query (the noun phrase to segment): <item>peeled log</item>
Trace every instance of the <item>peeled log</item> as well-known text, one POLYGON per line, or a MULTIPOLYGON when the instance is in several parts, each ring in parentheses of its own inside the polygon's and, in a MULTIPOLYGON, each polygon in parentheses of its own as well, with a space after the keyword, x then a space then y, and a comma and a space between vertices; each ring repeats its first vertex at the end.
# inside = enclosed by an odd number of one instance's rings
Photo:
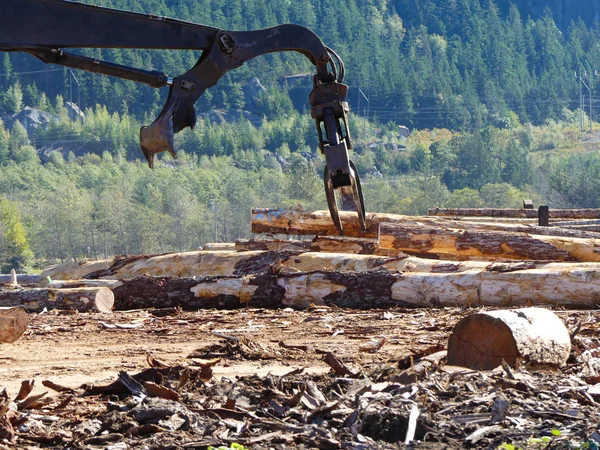
MULTIPOLYGON (((538 211, 534 209, 473 208, 433 208, 428 210, 428 215, 433 216, 459 216, 464 217, 468 216, 489 217, 522 218, 538 218, 538 211)), ((592 219, 600 218, 600 209, 595 209, 590 208, 586 209, 549 209, 549 218, 555 218, 592 219)))
POLYGON ((317 252, 343 253, 354 254, 366 254, 393 257, 407 256, 403 252, 391 249, 381 249, 376 239, 348 237, 332 236, 316 236, 312 241, 310 252, 317 252))
POLYGON ((10 308, 0 308, 0 342, 7 343, 11 343, 17 340, 24 333, 27 328, 29 321, 28 315, 24 309, 17 307, 10 308))
POLYGON ((111 312, 114 302, 114 296, 112 290, 106 287, 91 287, 87 288, 52 289, 42 288, 6 288, 0 290, 0 306, 20 306, 31 312, 41 312, 44 308, 51 309, 77 310, 81 312, 89 311, 106 312, 111 312))
MULTIPOLYGON (((107 264, 100 270, 96 270, 85 273, 82 266, 77 267, 77 276, 88 279, 129 279, 147 275, 177 278, 215 276, 240 276, 255 273, 262 273, 268 270, 308 271, 312 270, 355 271, 369 270, 383 266, 393 270, 403 270, 405 262, 402 257, 386 257, 374 255, 355 255, 349 254, 287 251, 215 252, 198 251, 194 252, 114 258, 113 264, 107 264)), ((69 273, 71 266, 53 268, 43 272, 43 280, 50 272, 54 278, 70 279, 69 273)), ((94 264, 90 267, 95 270, 98 265, 94 264)))
MULTIPOLYGON (((379 235, 379 227, 381 223, 392 223, 415 227, 424 226, 429 226, 443 229, 450 228, 473 229, 522 232, 543 235, 600 238, 600 233, 589 232, 563 229, 558 227, 540 227, 532 223, 527 223, 514 219, 509 223, 498 222, 486 217, 484 223, 476 219, 469 219, 417 216, 408 216, 393 214, 366 213, 366 232, 361 232, 356 213, 345 211, 340 211, 340 218, 343 224, 345 237, 355 237, 377 239, 379 235)), ((252 209, 252 232, 259 233, 303 235, 335 236, 339 234, 332 221, 328 211, 305 211, 274 209, 252 209)))
POLYGON ((82 279, 76 280, 52 280, 47 286, 48 288, 59 289, 71 288, 94 287, 107 287, 113 289, 121 284, 120 280, 101 279, 97 280, 91 279, 82 279))
POLYGON ((288 270, 272 271, 241 276, 189 278, 144 277, 123 281, 123 285, 115 288, 115 308, 120 309, 179 306, 185 309, 198 309, 219 308, 232 309, 248 306, 259 308, 271 308, 288 307, 305 308, 311 305, 335 305, 339 307, 364 309, 398 307, 435 307, 448 306, 471 307, 491 306, 502 307, 531 306, 557 306, 577 308, 596 308, 600 294, 600 263, 552 263, 488 264, 457 272, 463 263, 457 268, 446 262, 440 267, 447 267, 452 272, 400 272, 382 267, 364 271, 350 271, 314 270, 302 272, 288 270))
POLYGON ((501 259, 600 262, 600 239, 578 238, 534 235, 493 231, 450 229, 439 229, 425 226, 415 227, 384 223, 380 225, 379 244, 381 248, 389 248, 420 255, 448 255, 460 258, 476 258, 490 260, 501 259))
POLYGON ((551 311, 543 308, 524 308, 515 310, 501 310, 477 313, 464 318, 454 327, 448 343, 448 363, 476 370, 491 370, 499 366, 503 360, 513 368, 518 362, 523 361, 539 364, 550 364, 560 366, 565 364, 570 354, 571 344, 569 332, 559 317, 551 311))
POLYGON ((307 240, 275 239, 241 239, 235 241, 235 250, 239 252, 244 251, 253 251, 257 250, 270 251, 310 251, 311 245, 311 241, 307 240))

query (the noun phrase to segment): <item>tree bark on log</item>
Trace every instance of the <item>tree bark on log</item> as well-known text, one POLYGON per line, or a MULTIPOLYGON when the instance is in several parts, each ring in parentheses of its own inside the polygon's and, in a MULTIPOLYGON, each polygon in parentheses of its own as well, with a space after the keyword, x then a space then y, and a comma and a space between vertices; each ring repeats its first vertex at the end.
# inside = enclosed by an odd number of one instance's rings
POLYGON ((453 330, 448 342, 448 363, 476 370, 492 370, 500 365, 503 360, 514 368, 521 360, 538 364, 550 364, 560 366, 565 364, 570 354, 571 344, 569 332, 560 318, 550 310, 539 308, 525 308, 514 310, 503 310, 482 312, 468 316, 459 321, 453 330))
POLYGON ((235 246, 235 250, 239 252, 246 251, 254 251, 258 250, 267 251, 301 251, 303 252, 311 250, 311 241, 307 240, 275 239, 241 239, 236 241, 235 246))
POLYGON ((88 288, 53 289, 41 288, 6 288, 0 290, 0 306, 5 307, 19 306, 31 312, 39 312, 46 308, 49 310, 54 309, 77 310, 81 312, 90 311, 107 312, 111 312, 114 302, 114 295, 110 288, 104 287, 92 287, 88 288))
POLYGON ((379 244, 381 248, 389 248, 403 251, 407 253, 422 255, 448 256, 460 258, 476 258, 488 260, 504 259, 529 260, 578 261, 583 262, 600 262, 600 239, 590 239, 533 235, 528 234, 478 230, 440 229, 425 226, 417 227, 412 227, 395 224, 380 224, 379 244))
POLYGON ((0 342, 5 343, 12 343, 20 338, 28 327, 29 319, 27 313, 23 308, 15 307, 11 307, 9 308, 0 308, 0 342))
MULTIPOLYGON (((428 210, 428 215, 433 216, 456 216, 465 217, 469 216, 476 217, 493 217, 516 218, 538 218, 538 211, 534 209, 472 208, 432 208, 428 210)), ((595 209, 590 208, 586 209, 549 209, 549 218, 595 219, 600 218, 600 209, 595 209)))
MULTIPOLYGON (((563 229, 558 227, 540 227, 533 223, 527 223, 520 220, 515 223, 504 223, 488 218, 483 222, 474 218, 457 219, 453 218, 418 216, 408 216, 392 214, 367 213, 366 218, 367 232, 361 232, 356 213, 341 210, 340 215, 343 224, 345 237, 355 237, 377 239, 379 234, 379 224, 384 223, 393 223, 417 227, 422 225, 440 228, 487 229, 491 230, 520 232, 570 237, 577 237, 600 238, 600 233, 589 233, 563 229)), ((292 210, 270 209, 252 209, 252 232, 258 233, 330 236, 338 236, 338 232, 331 219, 328 211, 317 211, 307 212, 292 210)))
POLYGON ((311 305, 335 305, 339 307, 363 309, 399 306, 412 307, 440 307, 445 306, 476 307, 557 306, 579 308, 596 308, 600 297, 600 265, 592 263, 548 264, 523 263, 519 264, 494 264, 461 272, 399 272, 382 268, 360 272, 318 271, 305 272, 269 271, 264 273, 241 276, 192 278, 144 277, 124 281, 122 286, 115 288, 115 308, 120 309, 179 306, 185 309, 223 308, 232 309, 247 306, 262 308, 292 307, 305 308, 311 305))

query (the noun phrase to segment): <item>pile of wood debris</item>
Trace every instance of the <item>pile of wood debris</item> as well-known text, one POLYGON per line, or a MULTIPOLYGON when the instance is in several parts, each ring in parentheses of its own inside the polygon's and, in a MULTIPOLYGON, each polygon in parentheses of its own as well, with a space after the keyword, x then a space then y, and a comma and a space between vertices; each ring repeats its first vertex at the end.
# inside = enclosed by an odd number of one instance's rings
MULTIPOLYGON (((361 313, 320 307, 312 310, 270 313, 266 310, 243 310, 243 315, 212 312, 150 312, 115 313, 110 319, 101 314, 35 314, 27 334, 16 345, 41 347, 50 340, 69 357, 69 347, 82 340, 94 361, 96 352, 115 350, 113 374, 106 382, 63 386, 44 363, 30 369, 45 392, 32 392, 33 379, 24 381, 17 395, 1 394, 0 436, 5 448, 174 449, 240 444, 250 449, 271 448, 375 449, 380 448, 495 448, 508 442, 525 448, 531 438, 553 440, 549 448, 570 448, 599 439, 600 365, 597 313, 570 311, 559 314, 573 332, 574 351, 564 368, 525 366, 512 369, 505 365, 486 372, 446 365, 444 343, 452 323, 470 312, 459 310, 377 310, 361 313), (117 342, 143 342, 150 347, 167 325, 177 320, 184 329, 168 337, 155 351, 166 359, 118 347, 117 342), (240 364, 274 364, 284 364, 279 371, 267 369, 252 375, 235 375, 240 364), (173 357, 168 350, 184 340, 194 340, 195 349, 182 357, 173 357), (123 359, 138 363, 123 369, 123 359), (252 324, 240 328, 240 319, 252 324), (140 328, 124 324, 144 323, 140 328)), ((7 372, 19 373, 18 361, 0 364, 7 372)), ((62 357, 46 355, 55 370, 62 357)))

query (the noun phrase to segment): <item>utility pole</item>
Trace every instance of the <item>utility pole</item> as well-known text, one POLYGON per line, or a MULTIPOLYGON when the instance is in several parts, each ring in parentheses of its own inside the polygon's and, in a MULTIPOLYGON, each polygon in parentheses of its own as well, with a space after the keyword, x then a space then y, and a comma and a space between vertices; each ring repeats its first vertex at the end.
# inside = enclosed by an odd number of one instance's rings
MULTIPOLYGON (((79 83, 77 79, 74 75, 71 69, 69 69, 70 75, 77 85, 77 107, 79 112, 77 115, 79 120, 80 118, 81 120, 81 113, 80 115, 81 110, 80 101, 80 87, 79 83)), ((75 110, 74 109, 72 99, 71 101, 71 109, 75 110)))
MULTIPOLYGON (((364 123, 363 128, 363 132, 365 144, 366 147, 366 126, 367 122, 368 110, 363 108, 364 123)), ((360 94, 364 97, 367 102, 367 108, 371 105, 370 104, 369 100, 362 90, 359 87, 359 90, 360 94)))
POLYGON ((581 75, 578 76, 576 71, 575 73, 577 80, 578 78, 579 84, 579 96, 580 104, 579 102, 580 116, 580 124, 581 132, 583 132, 583 101, 582 90, 581 75))
POLYGON ((589 112, 590 132, 592 132, 592 77, 587 75, 587 71, 584 71, 582 77, 581 72, 579 76, 578 75, 579 80, 580 100, 581 130, 583 133, 584 124, 584 120, 583 116, 585 107, 585 104, 582 87, 583 85, 588 90, 589 102, 589 112), (587 79, 588 83, 584 82, 584 77, 587 79))

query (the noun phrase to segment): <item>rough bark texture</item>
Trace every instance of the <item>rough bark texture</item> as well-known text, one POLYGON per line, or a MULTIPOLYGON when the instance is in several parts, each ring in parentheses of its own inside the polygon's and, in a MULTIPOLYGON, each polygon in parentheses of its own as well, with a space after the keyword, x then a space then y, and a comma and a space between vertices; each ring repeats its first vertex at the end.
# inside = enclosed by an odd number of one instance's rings
MULTIPOLYGON (((538 218, 538 211, 535 209, 512 209, 490 208, 432 208, 428 210, 428 215, 433 216, 460 216, 464 217, 469 216, 480 217, 484 216, 489 217, 524 218, 538 218)), ((600 218, 600 209, 593 209, 549 209, 549 218, 595 219, 600 218)))
POLYGON ((257 250, 270 251, 310 251, 311 247, 311 241, 307 240, 275 239, 240 239, 235 242, 235 250, 239 252, 246 251, 253 251, 257 250))
POLYGON ((520 360, 540 364, 564 365, 568 359, 571 348, 569 332, 559 317, 549 310, 540 308, 524 308, 516 310, 501 310, 477 313, 463 318, 454 328, 448 342, 448 363, 477 370, 492 370, 504 361, 514 367, 520 360))
POLYGON ((414 254, 450 255, 462 258, 478 258, 492 260, 497 259, 542 260, 594 262, 600 262, 600 239, 592 239, 531 235, 520 233, 475 230, 447 229, 439 229, 425 226, 417 227, 411 227, 395 224, 380 224, 379 247, 395 249, 414 254))
POLYGON ((0 342, 5 343, 10 343, 15 341, 21 337, 27 328, 29 321, 28 315, 23 308, 15 307, 8 308, 0 308, 0 342))
POLYGON ((110 312, 114 303, 114 296, 112 291, 106 287, 75 288, 65 289, 33 288, 17 288, 6 288, 0 289, 0 306, 5 307, 20 306, 31 312, 41 312, 44 308, 51 309, 56 309, 77 310, 82 312, 89 311, 110 312))
POLYGON ((397 275, 385 269, 363 272, 330 272, 259 274, 241 277, 208 277, 200 279, 176 279, 153 277, 144 277, 124 281, 123 285, 115 289, 115 308, 120 310, 155 307, 181 307, 185 309, 231 309, 249 306, 255 308, 276 308, 285 307, 306 308, 312 305, 335 305, 341 307, 361 309, 394 307, 403 304, 391 297, 391 287, 397 275))

